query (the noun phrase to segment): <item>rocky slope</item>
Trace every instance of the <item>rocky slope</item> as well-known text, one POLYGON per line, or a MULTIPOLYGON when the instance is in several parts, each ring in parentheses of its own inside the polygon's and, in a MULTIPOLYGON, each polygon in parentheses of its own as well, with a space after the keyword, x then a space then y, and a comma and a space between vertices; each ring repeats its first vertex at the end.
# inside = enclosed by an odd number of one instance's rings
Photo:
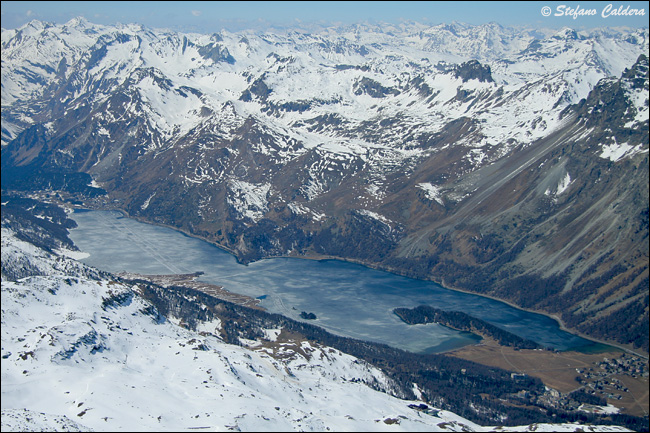
POLYGON ((481 26, 450 25, 354 26, 318 32, 179 34, 136 26, 104 27, 76 19, 62 26, 33 22, 20 29, 2 31, 2 190, 61 190, 93 206, 117 207, 148 221, 171 225, 231 249, 243 262, 279 255, 339 257, 491 296, 561 317, 567 327, 595 337, 648 351, 648 83, 648 30, 516 31, 493 24, 481 26))

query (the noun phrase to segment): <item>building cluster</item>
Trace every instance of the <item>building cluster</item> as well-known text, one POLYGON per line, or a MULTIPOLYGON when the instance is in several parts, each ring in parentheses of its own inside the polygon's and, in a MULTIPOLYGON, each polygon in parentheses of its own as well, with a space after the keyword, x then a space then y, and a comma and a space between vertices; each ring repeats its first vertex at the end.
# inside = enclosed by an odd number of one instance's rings
POLYGON ((649 377, 648 361, 642 358, 625 354, 623 354, 618 358, 605 358, 601 361, 595 363, 596 368, 576 369, 577 372, 582 375, 582 379, 597 379, 604 378, 616 375, 626 375, 634 378, 645 377, 649 377))
MULTIPOLYGON (((623 376, 630 376, 634 378, 648 377, 648 361, 643 358, 627 354, 623 354, 617 358, 613 359, 605 358, 601 361, 594 363, 593 367, 575 369, 577 373, 576 380, 580 385, 572 393, 563 393, 548 387, 542 394, 538 395, 523 390, 513 396, 522 401, 534 402, 546 407, 571 411, 583 411, 595 413, 600 413, 607 404, 607 400, 621 400, 624 394, 630 391, 618 377, 623 376)), ((513 373, 511 376, 515 379, 525 378, 526 375, 513 373)))
POLYGON ((648 360, 639 357, 626 354, 622 354, 619 358, 605 358, 601 361, 594 363, 595 367, 585 368, 586 369, 577 368, 576 372, 580 374, 575 379, 584 386, 585 392, 594 395, 601 395, 607 399, 616 400, 622 400, 622 394, 630 391, 616 376, 630 376, 634 378, 649 377, 648 360))
POLYGON ((602 361, 595 364, 608 373, 606 374, 622 374, 629 375, 635 378, 640 377, 648 377, 649 372, 648 369, 648 360, 639 357, 623 354, 618 358, 613 359, 605 358, 602 361))

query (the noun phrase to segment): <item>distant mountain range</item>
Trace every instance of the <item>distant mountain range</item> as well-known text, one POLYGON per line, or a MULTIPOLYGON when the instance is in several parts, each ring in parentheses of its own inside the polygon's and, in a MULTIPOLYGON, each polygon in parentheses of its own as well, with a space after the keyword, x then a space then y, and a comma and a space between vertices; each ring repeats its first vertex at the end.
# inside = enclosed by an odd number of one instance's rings
POLYGON ((16 30, 2 30, 2 187, 3 191, 50 191, 95 207, 118 208, 147 221, 172 226, 230 249, 243 263, 271 256, 336 257, 494 297, 557 317, 571 330, 648 353, 648 30, 613 29, 544 31, 507 29, 498 25, 356 26, 326 29, 319 32, 181 34, 136 26, 100 26, 76 18, 61 26, 34 21, 16 30))

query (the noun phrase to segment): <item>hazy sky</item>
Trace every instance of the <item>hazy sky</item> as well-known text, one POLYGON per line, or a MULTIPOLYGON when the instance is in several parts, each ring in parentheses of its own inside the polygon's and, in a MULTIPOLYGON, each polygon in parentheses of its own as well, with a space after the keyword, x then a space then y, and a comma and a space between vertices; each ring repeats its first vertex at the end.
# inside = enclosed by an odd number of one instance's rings
POLYGON ((209 33, 223 29, 236 30, 251 28, 260 29, 273 25, 280 26, 317 23, 321 24, 366 22, 371 23, 385 22, 397 24, 405 20, 434 25, 456 21, 475 25, 494 22, 507 26, 529 25, 539 27, 559 28, 566 26, 578 29, 586 28, 623 26, 647 28, 649 17, 648 2, 569 2, 555 1, 487 2, 383 1, 215 1, 127 1, 1 1, 1 19, 3 28, 16 28, 34 19, 60 24, 64 23, 77 16, 83 16, 89 21, 97 24, 138 23, 148 27, 209 33), (629 11, 633 9, 643 10, 644 15, 615 15, 611 13, 625 10, 629 11))

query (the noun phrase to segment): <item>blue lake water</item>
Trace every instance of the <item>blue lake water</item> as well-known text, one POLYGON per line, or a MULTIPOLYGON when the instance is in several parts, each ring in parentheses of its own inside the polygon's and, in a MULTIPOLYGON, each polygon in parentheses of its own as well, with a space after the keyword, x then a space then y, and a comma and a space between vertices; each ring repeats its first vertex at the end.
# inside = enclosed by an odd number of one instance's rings
POLYGON ((71 215, 78 225, 69 236, 82 251, 91 254, 82 262, 109 272, 124 271, 145 274, 174 274, 202 272, 201 281, 220 285, 230 291, 261 299, 261 306, 270 311, 304 322, 299 316, 302 311, 314 313, 318 319, 308 321, 338 335, 383 343, 417 353, 438 353, 478 342, 479 337, 466 332, 460 332, 435 324, 407 325, 391 312, 396 307, 412 308, 422 304, 450 311, 461 311, 489 322, 522 337, 559 350, 577 349, 588 350, 600 345, 561 330, 557 322, 545 316, 519 310, 504 303, 487 298, 446 289, 432 282, 412 279, 346 262, 334 260, 317 261, 292 258, 273 258, 245 265, 239 264, 231 254, 207 242, 187 236, 179 231, 136 221, 114 211, 82 211, 71 215))

